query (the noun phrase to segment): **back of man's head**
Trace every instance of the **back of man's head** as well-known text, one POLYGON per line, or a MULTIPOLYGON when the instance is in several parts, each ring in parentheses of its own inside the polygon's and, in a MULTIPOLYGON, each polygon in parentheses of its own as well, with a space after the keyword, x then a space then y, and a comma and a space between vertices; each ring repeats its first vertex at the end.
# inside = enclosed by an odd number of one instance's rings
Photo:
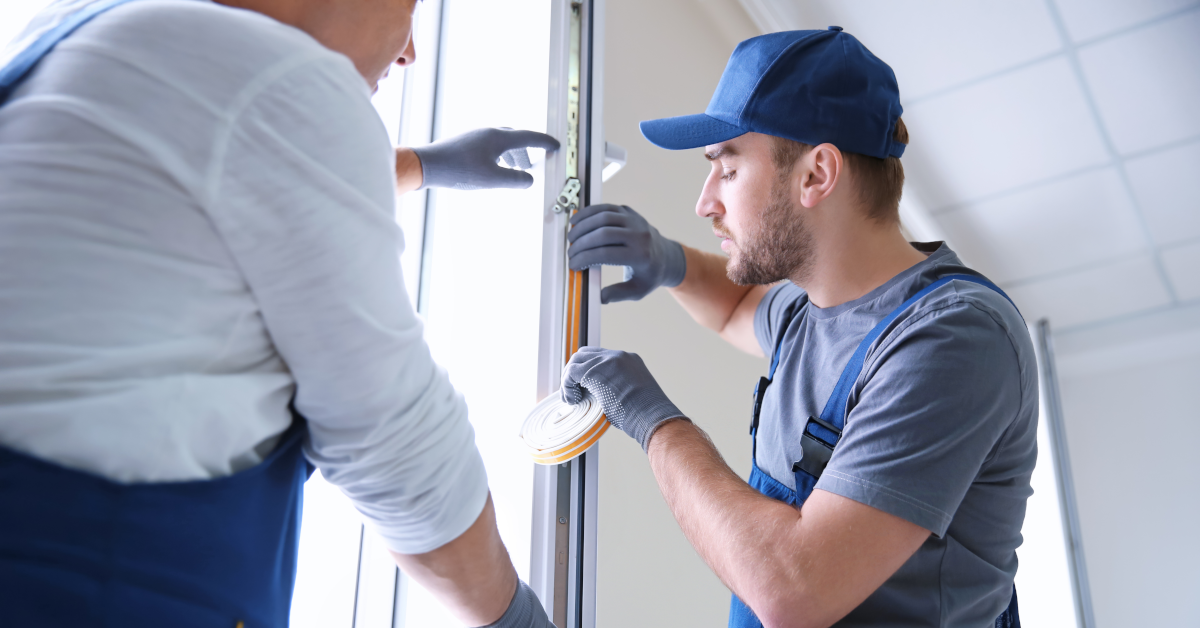
MULTIPOLYGON (((842 152, 843 162, 848 177, 843 176, 842 185, 852 185, 867 219, 882 225, 899 224, 899 206, 904 183, 904 169, 899 157, 891 156, 883 158, 852 152, 842 152)), ((772 160, 780 174, 785 176, 793 171, 798 161, 812 150, 813 145, 778 136, 772 136, 772 160)), ((909 141, 908 131, 902 119, 897 118, 892 137, 895 142, 906 145, 909 141)))

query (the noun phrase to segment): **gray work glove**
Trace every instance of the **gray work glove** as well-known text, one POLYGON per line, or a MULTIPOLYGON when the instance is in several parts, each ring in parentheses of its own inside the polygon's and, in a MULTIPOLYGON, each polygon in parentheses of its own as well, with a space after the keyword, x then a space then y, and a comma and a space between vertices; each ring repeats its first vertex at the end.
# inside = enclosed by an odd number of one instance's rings
POLYGON ((518 586, 510 605, 502 617, 493 623, 482 628, 555 628, 548 618, 540 602, 531 588, 522 581, 518 581, 518 586))
POLYGON ((583 388, 592 393, 600 402, 609 422, 639 442, 645 452, 652 435, 659 425, 673 418, 686 418, 665 395, 638 355, 621 351, 603 349, 598 347, 581 347, 564 369, 561 392, 563 401, 572 404, 579 403, 584 396, 583 388))
POLYGON ((423 178, 420 189, 433 187, 472 190, 494 188, 529 188, 533 182, 532 175, 521 171, 532 167, 525 148, 536 147, 550 151, 559 148, 559 142, 549 135, 532 131, 489 128, 483 128, 413 149, 421 162, 423 178), (498 161, 502 158, 509 167, 500 166, 498 161))
POLYGON ((605 204, 589 206, 576 213, 571 219, 572 227, 567 237, 571 245, 568 251, 570 269, 577 270, 603 265, 625 266, 625 282, 605 287, 600 294, 602 303, 641 299, 659 286, 674 287, 682 282, 686 273, 686 261, 683 249, 679 243, 664 237, 638 213, 627 206, 605 204))

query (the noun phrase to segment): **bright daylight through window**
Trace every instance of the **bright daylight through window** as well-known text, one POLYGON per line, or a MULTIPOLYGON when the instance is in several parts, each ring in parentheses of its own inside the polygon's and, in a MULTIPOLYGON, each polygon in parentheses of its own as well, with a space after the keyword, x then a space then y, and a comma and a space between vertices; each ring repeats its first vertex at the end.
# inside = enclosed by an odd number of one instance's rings
MULTIPOLYGON (((439 190, 435 193, 426 252, 428 295, 426 335, 436 360, 447 370, 455 387, 465 395, 478 445, 485 461, 502 537, 520 576, 527 581, 530 560, 533 466, 516 435, 524 416, 536 401, 543 188, 540 165, 533 171, 536 181, 528 190, 463 191, 439 190)), ((546 116, 550 3, 538 0, 503 2, 446 1, 438 94, 437 137, 448 137, 484 126, 545 130, 546 116)), ((408 593, 408 626, 457 626, 428 595, 413 584, 408 593)))
MULTIPOLYGON (((465 396, 495 502, 500 532, 521 578, 529 579, 533 468, 515 433, 536 398, 543 190, 540 153, 533 152, 535 184, 526 190, 456 191, 442 189, 431 195, 426 226, 424 194, 411 194, 401 200, 398 218, 404 230, 405 285, 415 306, 421 277, 422 310, 427 320, 426 335, 436 360, 449 372, 452 383, 465 396)), ((399 138, 402 115, 407 129, 416 126, 410 118, 434 113, 422 104, 432 98, 432 82, 406 81, 413 93, 404 94, 405 74, 437 67, 436 138, 450 137, 482 126, 545 129, 550 15, 548 3, 529 0, 506 3, 477 3, 447 0, 444 7, 428 0, 418 7, 418 66, 405 72, 395 67, 372 99, 392 138, 399 138), (440 47, 435 26, 439 9, 442 13, 440 47)), ((386 552, 340 492, 315 474, 307 485, 299 574, 292 612, 293 626, 391 626, 394 608, 396 626, 459 626, 431 595, 407 579, 395 582, 386 552)))

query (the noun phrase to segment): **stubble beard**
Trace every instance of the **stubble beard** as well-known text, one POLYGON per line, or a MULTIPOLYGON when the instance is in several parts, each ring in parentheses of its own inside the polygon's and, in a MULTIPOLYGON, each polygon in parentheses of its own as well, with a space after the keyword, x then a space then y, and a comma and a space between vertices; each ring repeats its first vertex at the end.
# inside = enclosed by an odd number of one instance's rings
MULTIPOLYGON (((785 279, 801 284, 810 275, 813 255, 813 238, 801 214, 794 211, 795 206, 788 192, 788 178, 782 174, 772 186, 769 203, 762 213, 762 218, 754 228, 748 230, 738 241, 726 269, 729 279, 739 285, 766 285, 785 279)), ((718 218, 714 218, 714 229, 726 233, 718 218)))

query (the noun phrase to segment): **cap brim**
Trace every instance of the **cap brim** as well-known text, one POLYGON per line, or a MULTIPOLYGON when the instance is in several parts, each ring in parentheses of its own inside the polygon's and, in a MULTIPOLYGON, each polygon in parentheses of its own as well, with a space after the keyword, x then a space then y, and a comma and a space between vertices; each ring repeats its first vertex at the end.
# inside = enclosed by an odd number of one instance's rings
POLYGON ((645 121, 640 123, 641 132, 648 141, 659 147, 671 150, 690 149, 720 143, 745 134, 749 131, 704 114, 691 115, 645 121))

